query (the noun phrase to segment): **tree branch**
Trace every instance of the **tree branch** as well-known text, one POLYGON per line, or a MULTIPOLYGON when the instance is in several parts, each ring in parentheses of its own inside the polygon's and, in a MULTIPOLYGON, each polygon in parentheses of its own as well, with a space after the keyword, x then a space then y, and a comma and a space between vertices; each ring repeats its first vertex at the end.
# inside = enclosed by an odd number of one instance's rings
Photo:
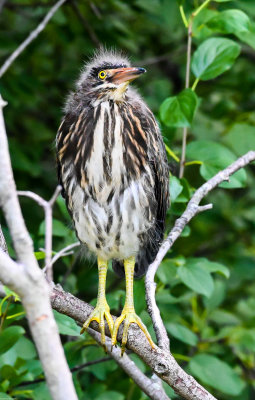
POLYGON ((52 17, 59 8, 61 6, 65 3, 66 0, 59 0, 49 11, 41 22, 29 35, 17 48, 4 63, 0 69, 0 76, 1 78, 14 61, 25 49, 44 29, 47 24, 52 17))
POLYGON ((2 207, 5 217, 13 242, 18 262, 14 262, 3 250, 0 250, 0 280, 16 292, 20 297, 25 308, 30 329, 40 357, 43 367, 51 395, 54 400, 61 400, 65 398, 77 400, 77 396, 75 392, 70 372, 66 361, 56 325, 51 308, 49 296, 49 287, 46 282, 42 272, 38 265, 34 255, 32 241, 27 231, 23 218, 17 196, 11 165, 2 109, 5 104, 0 96, 0 206, 2 207))
MULTIPOLYGON (((156 374, 167 383, 181 396, 185 399, 191 400, 215 400, 215 398, 205 389, 191 376, 186 373, 177 363, 172 355, 168 352, 162 350, 157 346, 153 351, 145 336, 137 325, 132 324, 129 328, 127 347, 139 356, 152 370, 156 374)), ((52 289, 51 299, 52 307, 59 312, 67 315, 77 321, 78 325, 83 325, 86 320, 94 309, 91 305, 80 300, 71 294, 66 292, 58 284, 52 289)), ((97 322, 93 321, 90 326, 94 331, 100 331, 97 322)), ((117 340, 121 342, 123 330, 122 325, 118 332, 117 340)), ((110 337, 110 331, 106 325, 105 334, 110 337)), ((114 322, 117 318, 113 316, 114 322)), ((91 330, 87 331, 91 334, 91 330)))
POLYGON ((80 242, 76 242, 74 243, 69 245, 62 249, 54 255, 51 262, 52 264, 53 265, 59 258, 73 253, 74 252, 70 252, 70 250, 76 247, 78 247, 80 246, 80 242))
POLYGON ((44 199, 35 193, 30 191, 17 191, 18 196, 25 196, 31 198, 39 204, 44 209, 45 217, 45 266, 44 270, 46 277, 47 281, 50 282, 53 280, 53 270, 52 265, 53 267, 52 256, 52 213, 53 207, 58 196, 61 191, 61 186, 58 184, 53 195, 49 201, 44 200, 44 199))
MULTIPOLYGON (((166 394, 164 390, 158 382, 154 380, 149 378, 141 372, 139 368, 135 364, 129 357, 126 353, 121 357, 121 349, 118 347, 114 347, 112 350, 111 339, 106 337, 106 348, 107 352, 116 362, 131 378, 141 389, 150 399, 157 400, 170 400, 166 394)), ((90 328, 88 328, 88 332, 97 342, 101 347, 101 334, 90 328)))
POLYGON ((235 162, 225 169, 221 171, 201 186, 194 194, 188 204, 185 211, 180 218, 177 219, 173 228, 170 232, 166 239, 162 244, 154 261, 149 267, 145 278, 146 298, 148 310, 151 317, 158 342, 159 347, 165 350, 169 349, 169 340, 155 300, 155 295, 156 285, 154 281, 155 275, 160 264, 166 254, 181 234, 184 228, 190 221, 193 217, 199 213, 212 208, 212 204, 210 204, 199 206, 202 199, 219 184, 229 179, 232 174, 255 160, 255 151, 250 151, 235 161, 235 162))

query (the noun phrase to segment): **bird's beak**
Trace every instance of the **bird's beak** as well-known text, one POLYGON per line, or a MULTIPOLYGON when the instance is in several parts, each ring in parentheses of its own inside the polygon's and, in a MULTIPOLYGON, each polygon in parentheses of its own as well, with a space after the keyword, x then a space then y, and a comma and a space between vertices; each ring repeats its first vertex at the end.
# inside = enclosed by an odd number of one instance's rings
POLYGON ((126 82, 128 83, 139 77, 139 76, 147 71, 143 68, 137 67, 128 67, 124 68, 120 68, 109 70, 108 71, 109 76, 111 77, 111 81, 115 84, 120 84, 126 82))

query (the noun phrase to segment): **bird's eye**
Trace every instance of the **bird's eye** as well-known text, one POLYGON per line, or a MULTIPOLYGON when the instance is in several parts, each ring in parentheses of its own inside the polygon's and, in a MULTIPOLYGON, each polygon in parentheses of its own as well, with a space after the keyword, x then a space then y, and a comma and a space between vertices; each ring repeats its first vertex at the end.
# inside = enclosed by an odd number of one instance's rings
POLYGON ((106 72, 102 70, 102 71, 99 72, 98 77, 102 80, 104 80, 106 77, 106 72))

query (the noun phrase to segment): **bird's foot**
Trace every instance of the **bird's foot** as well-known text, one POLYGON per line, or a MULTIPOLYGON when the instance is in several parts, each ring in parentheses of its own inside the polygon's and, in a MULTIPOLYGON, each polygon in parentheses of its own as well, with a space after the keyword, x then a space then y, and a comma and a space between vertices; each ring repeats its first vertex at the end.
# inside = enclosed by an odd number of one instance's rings
POLYGON ((94 321, 98 322, 100 328, 101 336, 101 342, 104 348, 105 348, 105 318, 106 320, 112 337, 113 329, 113 320, 111 315, 109 306, 105 299, 99 302, 98 303, 95 308, 92 312, 90 316, 85 322, 81 330, 81 334, 85 331, 86 331, 92 321, 94 321))
POLYGON ((147 329, 140 318, 135 312, 134 308, 129 309, 124 307, 121 314, 116 320, 114 324, 112 336, 112 346, 115 346, 117 342, 117 335, 120 325, 124 320, 124 326, 122 339, 121 350, 121 355, 123 355, 124 354, 128 336, 128 329, 130 324, 132 323, 136 323, 141 329, 145 335, 153 349, 155 348, 155 346, 147 329))

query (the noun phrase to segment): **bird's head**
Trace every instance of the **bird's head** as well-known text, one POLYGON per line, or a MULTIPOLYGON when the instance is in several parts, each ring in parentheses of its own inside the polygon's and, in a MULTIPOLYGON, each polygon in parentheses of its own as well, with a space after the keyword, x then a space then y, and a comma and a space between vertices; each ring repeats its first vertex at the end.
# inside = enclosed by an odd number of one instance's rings
POLYGON ((131 82, 142 74, 146 72, 145 68, 135 67, 131 67, 129 61, 124 57, 112 51, 101 51, 85 66, 77 83, 77 88, 83 91, 85 95, 88 94, 95 105, 102 101, 109 100, 120 102, 124 100, 129 83, 131 82))

